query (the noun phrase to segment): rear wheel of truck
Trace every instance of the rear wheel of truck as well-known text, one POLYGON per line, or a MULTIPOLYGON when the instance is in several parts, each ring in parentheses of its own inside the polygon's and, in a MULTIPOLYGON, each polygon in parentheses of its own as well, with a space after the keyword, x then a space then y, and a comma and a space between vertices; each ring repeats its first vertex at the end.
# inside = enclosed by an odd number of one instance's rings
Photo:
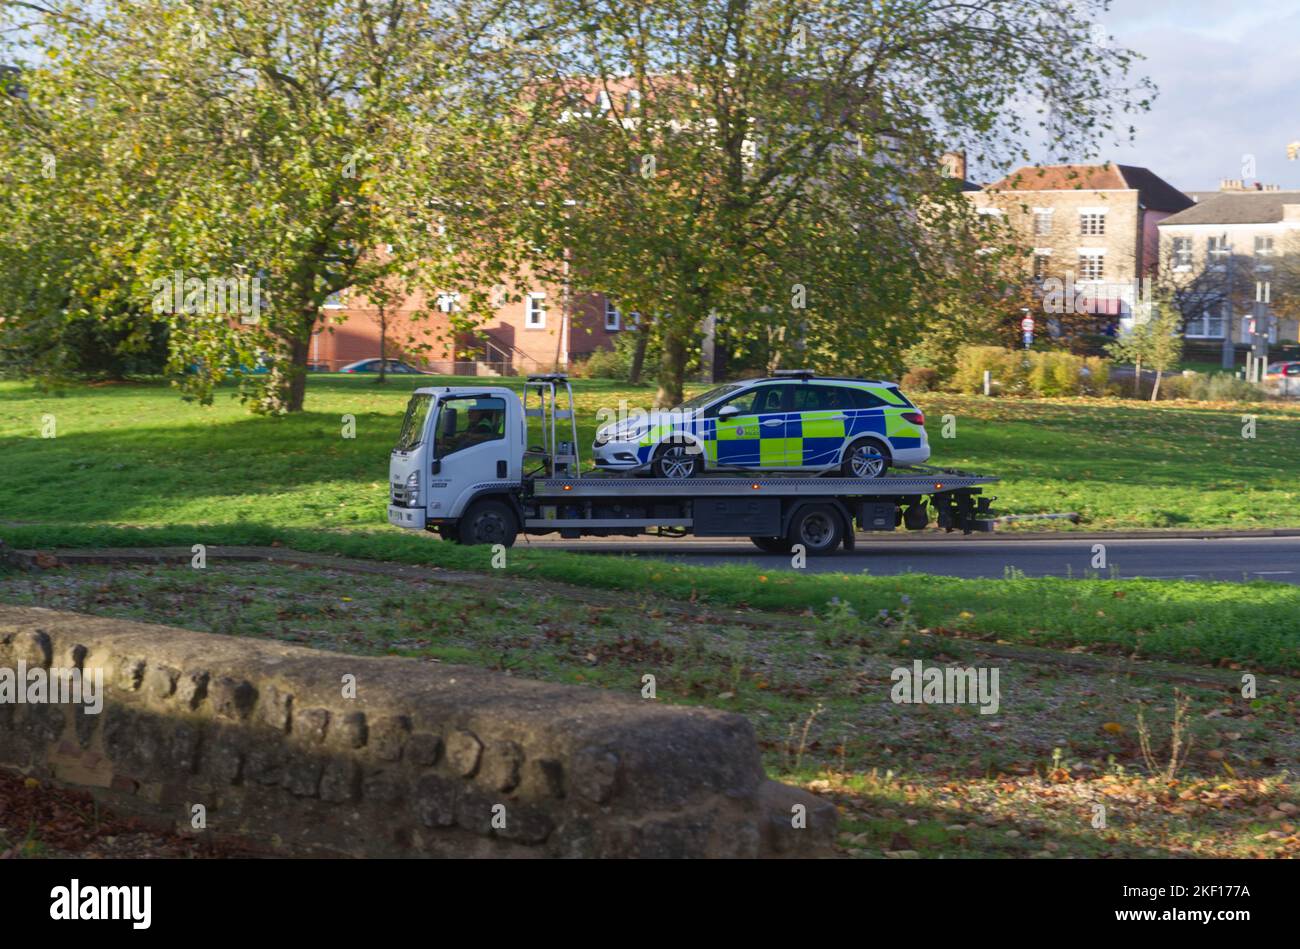
POLYGON ((842 541, 844 527, 839 513, 832 505, 809 505, 798 510, 792 518, 786 539, 791 546, 802 545, 809 556, 819 556, 832 553, 842 541))
POLYGON ((781 537, 765 537, 755 536, 750 538, 753 544, 762 551, 768 553, 789 553, 791 549, 791 543, 788 539, 781 537))
POLYGON ((501 544, 507 547, 512 546, 517 536, 518 524, 515 514, 507 504, 493 500, 485 500, 474 503, 461 518, 457 528, 458 540, 463 545, 486 545, 501 544))

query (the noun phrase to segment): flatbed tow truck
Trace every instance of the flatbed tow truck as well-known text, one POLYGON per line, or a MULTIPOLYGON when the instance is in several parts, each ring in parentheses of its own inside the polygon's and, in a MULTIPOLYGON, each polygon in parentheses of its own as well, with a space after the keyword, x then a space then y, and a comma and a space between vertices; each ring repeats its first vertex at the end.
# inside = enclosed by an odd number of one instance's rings
POLYGON ((800 544, 808 555, 828 555, 840 547, 853 550, 856 531, 920 530, 936 520, 941 529, 965 533, 993 530, 991 498, 982 494, 983 487, 999 479, 942 468, 903 468, 874 479, 739 472, 676 481, 627 475, 581 472, 572 388, 564 374, 528 376, 522 401, 512 388, 485 386, 428 387, 413 392, 390 463, 388 522, 403 528, 436 531, 445 540, 463 544, 513 544, 519 533, 538 535, 557 533, 562 537, 659 535, 663 536, 748 537, 764 552, 787 552, 800 544), (529 447, 529 422, 537 421, 541 445, 529 447))

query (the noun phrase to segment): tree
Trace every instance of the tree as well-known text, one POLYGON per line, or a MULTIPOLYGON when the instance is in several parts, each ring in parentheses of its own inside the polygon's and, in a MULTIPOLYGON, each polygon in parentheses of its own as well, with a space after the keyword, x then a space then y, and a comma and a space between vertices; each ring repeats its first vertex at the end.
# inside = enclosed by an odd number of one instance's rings
POLYGON ((1148 311, 1140 312, 1136 315, 1131 329, 1108 345, 1108 353, 1117 361, 1135 364, 1135 392, 1139 392, 1143 362, 1157 372, 1151 395, 1151 402, 1157 400, 1163 374, 1175 368, 1181 360, 1183 352, 1182 317, 1170 300, 1165 298, 1154 301, 1148 311))
MULTIPOLYGON (((299 411, 303 405, 309 344, 327 297, 340 291, 483 285, 508 268, 515 252, 501 240, 491 179, 517 155, 502 150, 491 129, 513 82, 488 34, 499 13, 492 1, 416 2, 401 0, 211 0, 190 5, 163 0, 113 0, 92 9, 58 0, 33 0, 12 5, 21 15, 13 58, 32 64, 22 73, 26 99, 8 98, 0 120, 6 151, 25 168, 37 167, 43 153, 56 155, 59 172, 39 185, 50 212, 33 200, 25 183, 7 185, 6 204, 20 213, 19 232, 37 238, 46 267, 24 296, 41 296, 39 320, 60 319, 59 291, 71 295, 74 310, 94 312, 94 276, 111 272, 133 300, 161 300, 170 332, 170 367, 191 394, 210 400, 213 383, 230 374, 241 377, 245 394, 262 412, 299 411), (255 283, 254 318, 221 310, 203 291, 209 280, 255 283), (177 274, 185 287, 178 309, 151 288, 177 274), (62 225, 50 241, 39 238, 42 223, 56 213, 62 225), (260 361, 268 373, 243 372, 260 361), (78 238, 84 251, 63 253, 78 238)), ((481 305, 485 293, 466 291, 466 302, 481 305)), ((22 285, 23 275, 10 271, 4 281, 22 285)), ((13 266, 15 243, 0 258, 13 266)))
POLYGON ((545 22, 552 42, 536 52, 533 71, 552 80, 529 101, 529 121, 547 129, 535 154, 548 184, 521 218, 533 226, 530 243, 571 261, 575 290, 614 291, 627 309, 653 314, 661 351, 658 403, 676 403, 705 318, 712 313, 733 341, 831 360, 834 365, 888 369, 925 324, 945 291, 986 279, 971 213, 953 182, 938 173, 941 154, 957 140, 990 156, 1021 154, 1029 122, 1016 106, 1029 94, 1042 105, 1043 123, 1063 150, 1087 153, 1123 110, 1146 105, 1119 82, 1133 54, 1093 43, 1088 14, 1104 9, 1101 2, 1064 6, 1040 0, 997 0, 972 6, 898 0, 875 4, 838 0, 542 0, 536 22, 545 22))

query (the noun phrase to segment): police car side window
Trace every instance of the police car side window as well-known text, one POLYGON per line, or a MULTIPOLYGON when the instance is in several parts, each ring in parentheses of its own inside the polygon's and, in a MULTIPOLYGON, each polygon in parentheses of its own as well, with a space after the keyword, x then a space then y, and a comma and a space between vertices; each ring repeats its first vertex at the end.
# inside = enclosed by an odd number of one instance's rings
POLYGON ((741 393, 715 406, 706 413, 710 417, 716 417, 720 409, 728 405, 736 407, 739 415, 750 415, 780 411, 781 401, 780 386, 763 386, 741 393))
POLYGON ((854 388, 847 390, 851 393, 852 405, 853 408, 862 409, 879 408, 887 404, 884 399, 867 390, 858 388, 854 388))
POLYGON ((801 385, 794 388, 791 412, 805 412, 821 410, 825 405, 825 391, 823 387, 811 385, 801 385))

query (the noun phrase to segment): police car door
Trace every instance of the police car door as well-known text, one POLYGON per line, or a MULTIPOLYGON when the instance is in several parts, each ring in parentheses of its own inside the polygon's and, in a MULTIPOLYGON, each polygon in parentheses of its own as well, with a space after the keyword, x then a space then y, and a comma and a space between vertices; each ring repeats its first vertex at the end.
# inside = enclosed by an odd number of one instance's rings
POLYGON ((839 392, 832 387, 807 382, 791 386, 794 391, 786 428, 786 442, 791 467, 822 468, 837 464, 846 433, 846 412, 839 392))
POLYGON ((714 451, 710 452, 719 467, 778 467, 785 463, 785 452, 783 404, 786 386, 780 385, 757 386, 741 393, 709 411, 714 417, 714 451), (722 415, 721 409, 731 405, 738 411, 722 415))

